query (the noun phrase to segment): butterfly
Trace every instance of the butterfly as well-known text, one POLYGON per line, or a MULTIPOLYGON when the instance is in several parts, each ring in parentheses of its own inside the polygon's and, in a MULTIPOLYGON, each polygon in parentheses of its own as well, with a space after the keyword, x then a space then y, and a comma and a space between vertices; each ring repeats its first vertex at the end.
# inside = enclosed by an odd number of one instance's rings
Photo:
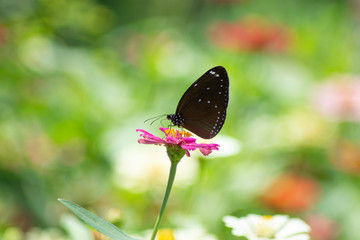
POLYGON ((210 139, 216 136, 219 132, 224 124, 229 100, 229 79, 225 68, 221 66, 212 68, 206 72, 190 86, 180 99, 175 113, 166 115, 167 119, 171 121, 175 126, 182 127, 205 139, 210 139))

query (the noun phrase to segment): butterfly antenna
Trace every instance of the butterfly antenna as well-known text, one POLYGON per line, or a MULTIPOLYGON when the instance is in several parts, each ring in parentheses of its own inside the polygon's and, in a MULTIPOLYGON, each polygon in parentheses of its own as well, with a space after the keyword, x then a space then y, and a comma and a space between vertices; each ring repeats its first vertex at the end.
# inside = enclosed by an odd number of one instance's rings
POLYGON ((144 123, 149 122, 147 121, 153 120, 153 121, 149 124, 151 125, 155 122, 159 120, 161 118, 167 115, 165 114, 161 114, 163 115, 156 116, 148 119, 144 121, 144 123), (152 119, 156 119, 154 120, 152 119))
POLYGON ((165 127, 163 123, 164 120, 168 120, 166 119, 162 119, 160 122, 162 127, 165 127))
POLYGON ((157 118, 150 123, 151 126, 154 122, 155 122, 159 120, 162 116, 161 116, 157 118))

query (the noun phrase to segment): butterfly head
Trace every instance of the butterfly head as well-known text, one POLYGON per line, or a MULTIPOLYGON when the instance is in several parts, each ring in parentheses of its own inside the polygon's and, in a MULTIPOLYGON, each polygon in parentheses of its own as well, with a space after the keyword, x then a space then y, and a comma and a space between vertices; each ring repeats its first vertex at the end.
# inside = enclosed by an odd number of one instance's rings
POLYGON ((167 119, 171 121, 175 126, 181 127, 183 125, 184 121, 184 117, 181 115, 183 114, 177 113, 173 114, 171 114, 167 115, 167 119))

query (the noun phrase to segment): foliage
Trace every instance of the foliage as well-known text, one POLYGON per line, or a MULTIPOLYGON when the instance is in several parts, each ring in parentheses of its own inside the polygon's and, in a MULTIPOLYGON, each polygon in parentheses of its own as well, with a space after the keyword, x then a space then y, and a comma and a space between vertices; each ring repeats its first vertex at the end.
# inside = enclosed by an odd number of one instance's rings
MULTIPOLYGON (((262 215, 287 214, 304 219, 312 226, 314 239, 356 239, 360 234, 357 223, 360 218, 359 164, 360 154, 360 129, 358 116, 360 103, 354 93, 359 81, 359 7, 357 1, 311 0, 242 0, 174 1, 152 0, 146 2, 103 0, 37 0, 23 1, 0 1, 0 239, 40 239, 50 235, 54 239, 72 239, 72 224, 64 224, 67 209, 57 201, 58 196, 70 200, 94 212, 134 236, 145 236, 147 230, 152 228, 161 203, 170 164, 164 151, 138 144, 135 130, 140 127, 154 133, 161 124, 167 127, 167 122, 157 122, 150 126, 142 121, 153 116, 174 112, 181 95, 194 80, 211 67, 221 65, 228 70, 230 82, 230 99, 227 119, 219 137, 219 156, 209 159, 194 155, 181 161, 162 226, 173 230, 198 226, 220 239, 236 239, 220 220, 226 215, 244 216, 250 213, 262 215), (335 103, 336 111, 323 110, 316 100, 323 86, 330 82, 343 82, 350 87, 337 87, 321 101, 335 103), (316 231, 320 226, 328 226, 323 234, 316 231), (280 179, 290 179, 293 188, 280 179), (227 139, 223 145, 220 136, 227 139)), ((100 239, 96 232, 92 231, 91 238, 100 239)))

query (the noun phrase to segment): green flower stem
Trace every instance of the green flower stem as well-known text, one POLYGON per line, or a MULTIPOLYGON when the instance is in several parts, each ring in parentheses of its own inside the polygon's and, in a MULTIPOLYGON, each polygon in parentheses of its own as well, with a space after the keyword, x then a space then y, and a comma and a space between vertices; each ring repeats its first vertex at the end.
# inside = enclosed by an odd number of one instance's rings
POLYGON ((172 162, 171 165, 170 172, 168 180, 168 182, 165 194, 161 208, 155 224, 151 240, 154 240, 158 231, 161 220, 167 204, 170 194, 174 180, 177 166, 178 162, 172 162))
POLYGON ((159 214, 155 223, 154 229, 151 238, 151 240, 155 240, 155 238, 159 228, 161 220, 165 210, 170 194, 173 184, 175 177, 177 165, 181 159, 185 154, 185 150, 177 146, 173 146, 175 147, 169 147, 167 148, 167 152, 171 162, 171 166, 168 181, 166 190, 162 205, 159 214))

